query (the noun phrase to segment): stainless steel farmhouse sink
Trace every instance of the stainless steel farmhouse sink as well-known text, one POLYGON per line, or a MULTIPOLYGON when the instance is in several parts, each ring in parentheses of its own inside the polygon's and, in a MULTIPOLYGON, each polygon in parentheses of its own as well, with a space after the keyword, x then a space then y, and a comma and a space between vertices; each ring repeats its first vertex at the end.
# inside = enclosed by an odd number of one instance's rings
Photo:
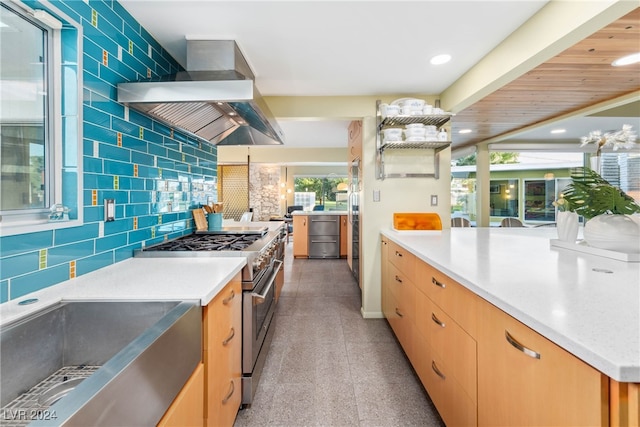
POLYGON ((201 306, 195 301, 74 301, 59 303, 10 324, 1 326, 0 332, 0 419, 15 425, 49 426, 62 425, 75 426, 156 425, 201 359, 202 345, 201 306))

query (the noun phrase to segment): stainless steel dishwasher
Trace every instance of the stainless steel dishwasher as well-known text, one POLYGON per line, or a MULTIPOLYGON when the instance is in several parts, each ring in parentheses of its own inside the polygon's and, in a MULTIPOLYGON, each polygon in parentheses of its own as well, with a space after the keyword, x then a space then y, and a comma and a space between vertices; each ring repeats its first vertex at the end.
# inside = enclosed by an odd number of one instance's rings
POLYGON ((309 215, 308 240, 308 248, 309 258, 339 258, 340 242, 339 234, 340 232, 340 215, 309 215))

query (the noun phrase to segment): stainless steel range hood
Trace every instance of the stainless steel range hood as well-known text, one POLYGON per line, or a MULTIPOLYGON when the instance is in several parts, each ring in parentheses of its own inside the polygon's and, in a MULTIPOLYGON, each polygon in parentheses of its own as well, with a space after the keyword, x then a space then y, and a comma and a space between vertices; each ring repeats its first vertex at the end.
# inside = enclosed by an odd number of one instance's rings
POLYGON ((142 81, 118 84, 118 101, 172 127, 189 132, 219 145, 270 145, 283 144, 284 135, 254 84, 254 76, 234 40, 187 40, 187 71, 142 81))

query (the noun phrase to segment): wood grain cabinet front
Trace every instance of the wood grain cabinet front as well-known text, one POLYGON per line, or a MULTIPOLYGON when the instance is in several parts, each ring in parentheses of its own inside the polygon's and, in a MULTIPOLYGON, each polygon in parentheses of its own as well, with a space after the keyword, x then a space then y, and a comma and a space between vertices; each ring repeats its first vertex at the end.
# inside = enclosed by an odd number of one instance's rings
POLYGON ((348 238, 347 240, 348 232, 348 215, 340 215, 340 257, 343 258, 347 257, 347 249, 348 238))
POLYGON ((241 404, 242 350, 242 300, 241 277, 239 272, 234 278, 204 309, 204 344, 205 378, 205 416, 207 426, 232 426, 241 404))
POLYGON ((203 426, 204 420, 204 364, 200 363, 195 370, 183 388, 158 424, 157 427, 180 427, 191 426, 189 427, 203 426))
POLYGON ((609 425, 608 403, 609 395, 608 377, 487 302, 482 302, 479 312, 480 323, 478 337, 478 425, 485 426, 601 426, 609 425))
POLYGON ((308 215, 293 215, 293 257, 308 257, 308 215))

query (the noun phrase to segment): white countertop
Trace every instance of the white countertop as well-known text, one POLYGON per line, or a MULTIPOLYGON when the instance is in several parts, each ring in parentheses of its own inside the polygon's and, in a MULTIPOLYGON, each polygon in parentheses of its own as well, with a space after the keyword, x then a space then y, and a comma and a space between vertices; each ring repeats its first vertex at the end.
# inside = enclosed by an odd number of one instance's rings
POLYGON ((613 379, 622 382, 640 382, 640 263, 621 261, 566 249, 550 247, 550 239, 557 238, 556 230, 551 228, 455 228, 441 231, 410 232, 383 230, 382 234, 449 276, 470 290, 613 379))
POLYGON ((215 296, 242 268, 246 263, 246 257, 207 257, 191 258, 182 257, 178 258, 132 258, 7 302, 0 305, 0 326, 63 300, 196 300, 203 306, 208 304, 215 296), (18 302, 31 298, 38 298, 38 302, 24 306, 18 306, 18 302))
POLYGON ((293 211, 290 215, 295 216, 302 215, 300 216, 311 215, 348 215, 348 211, 333 211, 330 210, 326 211, 293 211))

